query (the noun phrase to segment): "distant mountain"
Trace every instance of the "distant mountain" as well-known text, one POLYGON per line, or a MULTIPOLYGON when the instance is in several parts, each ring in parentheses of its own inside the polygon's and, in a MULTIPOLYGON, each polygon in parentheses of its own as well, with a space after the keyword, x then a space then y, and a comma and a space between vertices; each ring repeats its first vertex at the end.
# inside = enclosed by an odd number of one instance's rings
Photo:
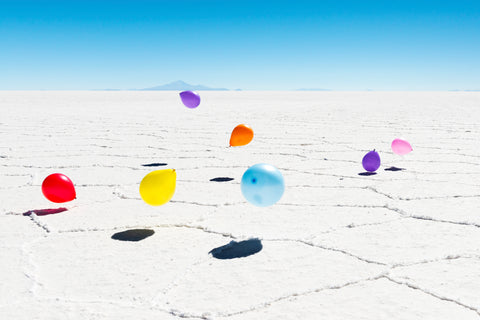
POLYGON ((301 89, 296 89, 296 91, 331 91, 330 89, 314 88, 299 88, 301 89))
POLYGON ((211 88, 206 86, 200 85, 191 85, 180 80, 174 82, 163 85, 152 87, 150 88, 140 89, 140 91, 184 91, 188 90, 195 91, 227 91, 230 89, 222 88, 211 88))

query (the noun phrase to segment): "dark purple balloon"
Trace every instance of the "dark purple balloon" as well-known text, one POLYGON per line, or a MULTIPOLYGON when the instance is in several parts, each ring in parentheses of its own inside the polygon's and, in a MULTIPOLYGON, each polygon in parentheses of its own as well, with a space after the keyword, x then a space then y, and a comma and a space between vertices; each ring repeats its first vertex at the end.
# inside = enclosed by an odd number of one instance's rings
POLYGON ((379 154, 374 150, 369 152, 364 156, 362 160, 362 164, 364 169, 369 172, 373 172, 377 170, 380 166, 381 162, 379 154))
POLYGON ((196 92, 188 91, 184 91, 179 94, 184 105, 189 108, 196 108, 200 103, 200 97, 196 92))

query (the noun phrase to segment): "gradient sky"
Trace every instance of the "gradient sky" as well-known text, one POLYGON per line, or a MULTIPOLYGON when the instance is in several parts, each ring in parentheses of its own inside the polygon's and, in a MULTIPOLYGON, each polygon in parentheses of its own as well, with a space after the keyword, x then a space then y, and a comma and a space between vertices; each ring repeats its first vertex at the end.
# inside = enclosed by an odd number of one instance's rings
POLYGON ((235 1, 120 1, 41 1, 0 1, 0 90, 30 90, 41 89, 74 90, 116 88, 121 89, 150 87, 178 80, 215 87, 251 90, 288 90, 302 88, 324 88, 336 90, 431 90, 480 89, 480 1, 425 1, 419 0, 337 1, 235 1))

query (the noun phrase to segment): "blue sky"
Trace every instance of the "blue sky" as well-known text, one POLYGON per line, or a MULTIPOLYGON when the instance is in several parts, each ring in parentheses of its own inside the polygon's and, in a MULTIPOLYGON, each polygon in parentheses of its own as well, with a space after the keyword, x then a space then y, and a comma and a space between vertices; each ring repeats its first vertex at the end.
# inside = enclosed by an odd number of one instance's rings
POLYGON ((251 90, 285 90, 303 88, 326 88, 336 90, 431 90, 480 89, 480 1, 409 1, 301 1, 226 1, 41 1, 0 1, 0 90, 69 90, 117 88, 121 89, 150 87, 178 80, 215 87, 251 90))

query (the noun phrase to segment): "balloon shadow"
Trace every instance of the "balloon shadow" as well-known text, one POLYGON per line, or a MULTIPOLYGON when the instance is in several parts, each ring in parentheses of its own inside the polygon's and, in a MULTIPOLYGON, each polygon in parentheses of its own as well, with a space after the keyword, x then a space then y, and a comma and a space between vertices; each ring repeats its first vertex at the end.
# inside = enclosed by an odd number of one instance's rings
POLYGON ((358 173, 358 175, 363 176, 370 176, 378 174, 375 172, 360 172, 362 173, 358 173))
POLYGON ((151 236, 155 233, 153 230, 145 229, 130 229, 132 230, 128 230, 121 232, 116 233, 111 236, 111 239, 122 241, 140 241, 146 238, 151 236))
POLYGON ((212 249, 209 253, 216 259, 228 259, 241 258, 249 256, 255 254, 259 252, 263 249, 263 245, 259 239, 254 238, 254 239, 245 240, 240 242, 232 241, 226 245, 212 249))
POLYGON ((394 171, 392 172, 407 170, 404 168, 400 168, 394 166, 384 169, 386 171, 394 171))
POLYGON ((61 207, 62 208, 48 209, 43 209, 31 210, 23 213, 22 215, 25 216, 29 216, 33 214, 37 215, 38 216, 42 216, 60 213, 68 210, 67 208, 61 207))
POLYGON ((210 181, 217 182, 226 182, 234 180, 234 178, 228 177, 218 177, 210 179, 210 181))
POLYGON ((142 164, 142 166, 147 167, 152 167, 167 166, 167 163, 151 163, 149 164, 142 164))

